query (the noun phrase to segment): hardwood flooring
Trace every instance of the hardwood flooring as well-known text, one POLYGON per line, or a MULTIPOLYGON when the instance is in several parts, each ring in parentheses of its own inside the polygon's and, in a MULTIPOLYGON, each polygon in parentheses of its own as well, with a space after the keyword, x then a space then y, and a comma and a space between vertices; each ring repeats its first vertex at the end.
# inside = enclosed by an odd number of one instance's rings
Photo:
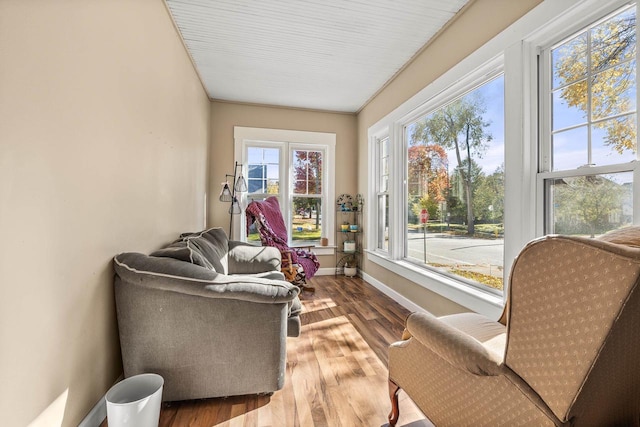
MULTIPOLYGON (((304 292, 301 297, 303 305, 301 336, 287 339, 287 370, 284 388, 270 396, 243 396, 163 403, 160 418, 160 427, 209 427, 213 426, 242 427, 334 427, 385 426, 391 406, 388 395, 387 378, 387 349, 390 343, 399 340, 409 311, 360 279, 329 276, 320 276, 312 279, 309 284, 317 289, 315 293, 304 292)), ((400 415, 398 426, 424 427, 432 425, 402 391, 400 397, 400 415)))

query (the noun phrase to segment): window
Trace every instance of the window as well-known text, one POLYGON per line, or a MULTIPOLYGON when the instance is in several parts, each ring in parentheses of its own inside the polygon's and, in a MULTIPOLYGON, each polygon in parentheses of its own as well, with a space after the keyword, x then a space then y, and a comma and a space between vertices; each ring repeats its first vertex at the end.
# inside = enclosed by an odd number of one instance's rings
POLYGON ((376 248, 385 252, 389 250, 389 180, 390 176, 389 165, 389 136, 382 139, 376 139, 378 161, 377 168, 378 172, 377 193, 377 212, 379 220, 377 230, 377 246, 376 248))
MULTIPOLYGON (((327 237, 331 245, 333 237, 334 212, 329 201, 334 199, 334 179, 335 134, 267 129, 235 127, 236 160, 244 165, 248 187, 244 204, 252 200, 260 200, 270 196, 278 197, 289 235, 289 243, 293 245, 317 245, 322 237, 327 237)), ((253 226, 245 233, 245 220, 237 221, 236 229, 242 239, 248 234, 247 241, 260 241, 257 231, 253 226)))
POLYGON ((616 11, 544 50, 542 60, 541 115, 547 119, 543 124, 539 181, 544 195, 544 232, 592 236, 633 223, 633 192, 637 150, 636 69, 636 5, 616 11))
POLYGON ((448 103, 437 107, 405 127, 407 184, 405 247, 405 258, 485 287, 502 290, 503 275, 504 159, 504 76, 500 75, 448 103))
POLYGON ((291 150, 293 178, 293 191, 291 195, 293 211, 290 213, 293 220, 291 225, 292 231, 291 239, 294 244, 299 243, 318 242, 322 235, 322 212, 323 188, 322 182, 323 176, 323 166, 324 150, 304 150, 295 148, 291 150))
POLYGON ((259 197, 263 198, 269 195, 280 195, 279 187, 280 177, 280 148, 251 147, 247 147, 247 174, 248 192, 251 197, 259 197))
MULTIPOLYGON (((278 146, 267 147, 263 146, 256 146, 246 145, 246 152, 247 185, 248 189, 247 196, 249 200, 262 200, 271 195, 278 197, 280 202, 282 202, 282 195, 280 192, 280 182, 283 181, 281 174, 280 162, 282 147, 278 146)), ((253 225, 248 232, 248 240, 252 242, 259 242, 259 234, 253 225)))

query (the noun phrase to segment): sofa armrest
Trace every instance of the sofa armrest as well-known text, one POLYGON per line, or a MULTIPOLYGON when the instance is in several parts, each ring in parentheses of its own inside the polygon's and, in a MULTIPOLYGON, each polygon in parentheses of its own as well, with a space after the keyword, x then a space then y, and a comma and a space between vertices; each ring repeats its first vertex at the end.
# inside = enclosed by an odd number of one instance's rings
POLYGON ((236 241, 229 241, 229 247, 228 260, 229 274, 252 274, 270 271, 280 271, 281 265, 281 255, 279 250, 274 247, 256 246, 242 242, 236 241))
POLYGON ((501 358, 487 349, 476 339, 426 313, 414 313, 408 317, 406 325, 408 332, 419 342, 455 367, 476 375, 491 376, 499 375, 504 373, 503 362, 501 358))
POLYGON ((285 281, 251 277, 223 275, 194 264, 170 258, 154 257, 136 253, 124 253, 117 255, 114 259, 114 268, 121 281, 144 287, 160 290, 210 298, 220 298, 235 299, 260 303, 282 303, 291 301, 299 294, 299 288, 285 281))

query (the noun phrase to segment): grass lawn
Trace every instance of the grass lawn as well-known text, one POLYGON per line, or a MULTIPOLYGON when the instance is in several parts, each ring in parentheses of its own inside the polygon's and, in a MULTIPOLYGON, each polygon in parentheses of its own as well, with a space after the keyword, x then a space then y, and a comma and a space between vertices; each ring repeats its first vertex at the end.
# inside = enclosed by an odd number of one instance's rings
POLYGON ((493 276, 473 271, 461 269, 451 265, 436 263, 429 263, 428 265, 433 267, 440 268, 448 272, 456 275, 485 285, 498 290, 503 290, 503 281, 502 277, 493 276))
MULTIPOLYGON (((303 218, 299 215, 295 215, 293 221, 292 238, 293 242, 300 241, 307 242, 320 241, 321 237, 321 227, 315 228, 315 218, 303 218)), ((248 237, 248 241, 260 241, 259 233, 251 233, 248 237)))

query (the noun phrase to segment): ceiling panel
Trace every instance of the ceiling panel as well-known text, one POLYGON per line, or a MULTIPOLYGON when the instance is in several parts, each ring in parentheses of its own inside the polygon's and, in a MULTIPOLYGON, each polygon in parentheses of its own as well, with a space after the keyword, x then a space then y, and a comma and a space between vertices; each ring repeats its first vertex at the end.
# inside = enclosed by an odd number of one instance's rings
POLYGON ((435 1, 431 0, 394 1, 388 0, 268 0, 260 1, 238 0, 165 0, 211 99, 348 112, 358 111, 424 44, 466 4, 468 0, 435 1))

